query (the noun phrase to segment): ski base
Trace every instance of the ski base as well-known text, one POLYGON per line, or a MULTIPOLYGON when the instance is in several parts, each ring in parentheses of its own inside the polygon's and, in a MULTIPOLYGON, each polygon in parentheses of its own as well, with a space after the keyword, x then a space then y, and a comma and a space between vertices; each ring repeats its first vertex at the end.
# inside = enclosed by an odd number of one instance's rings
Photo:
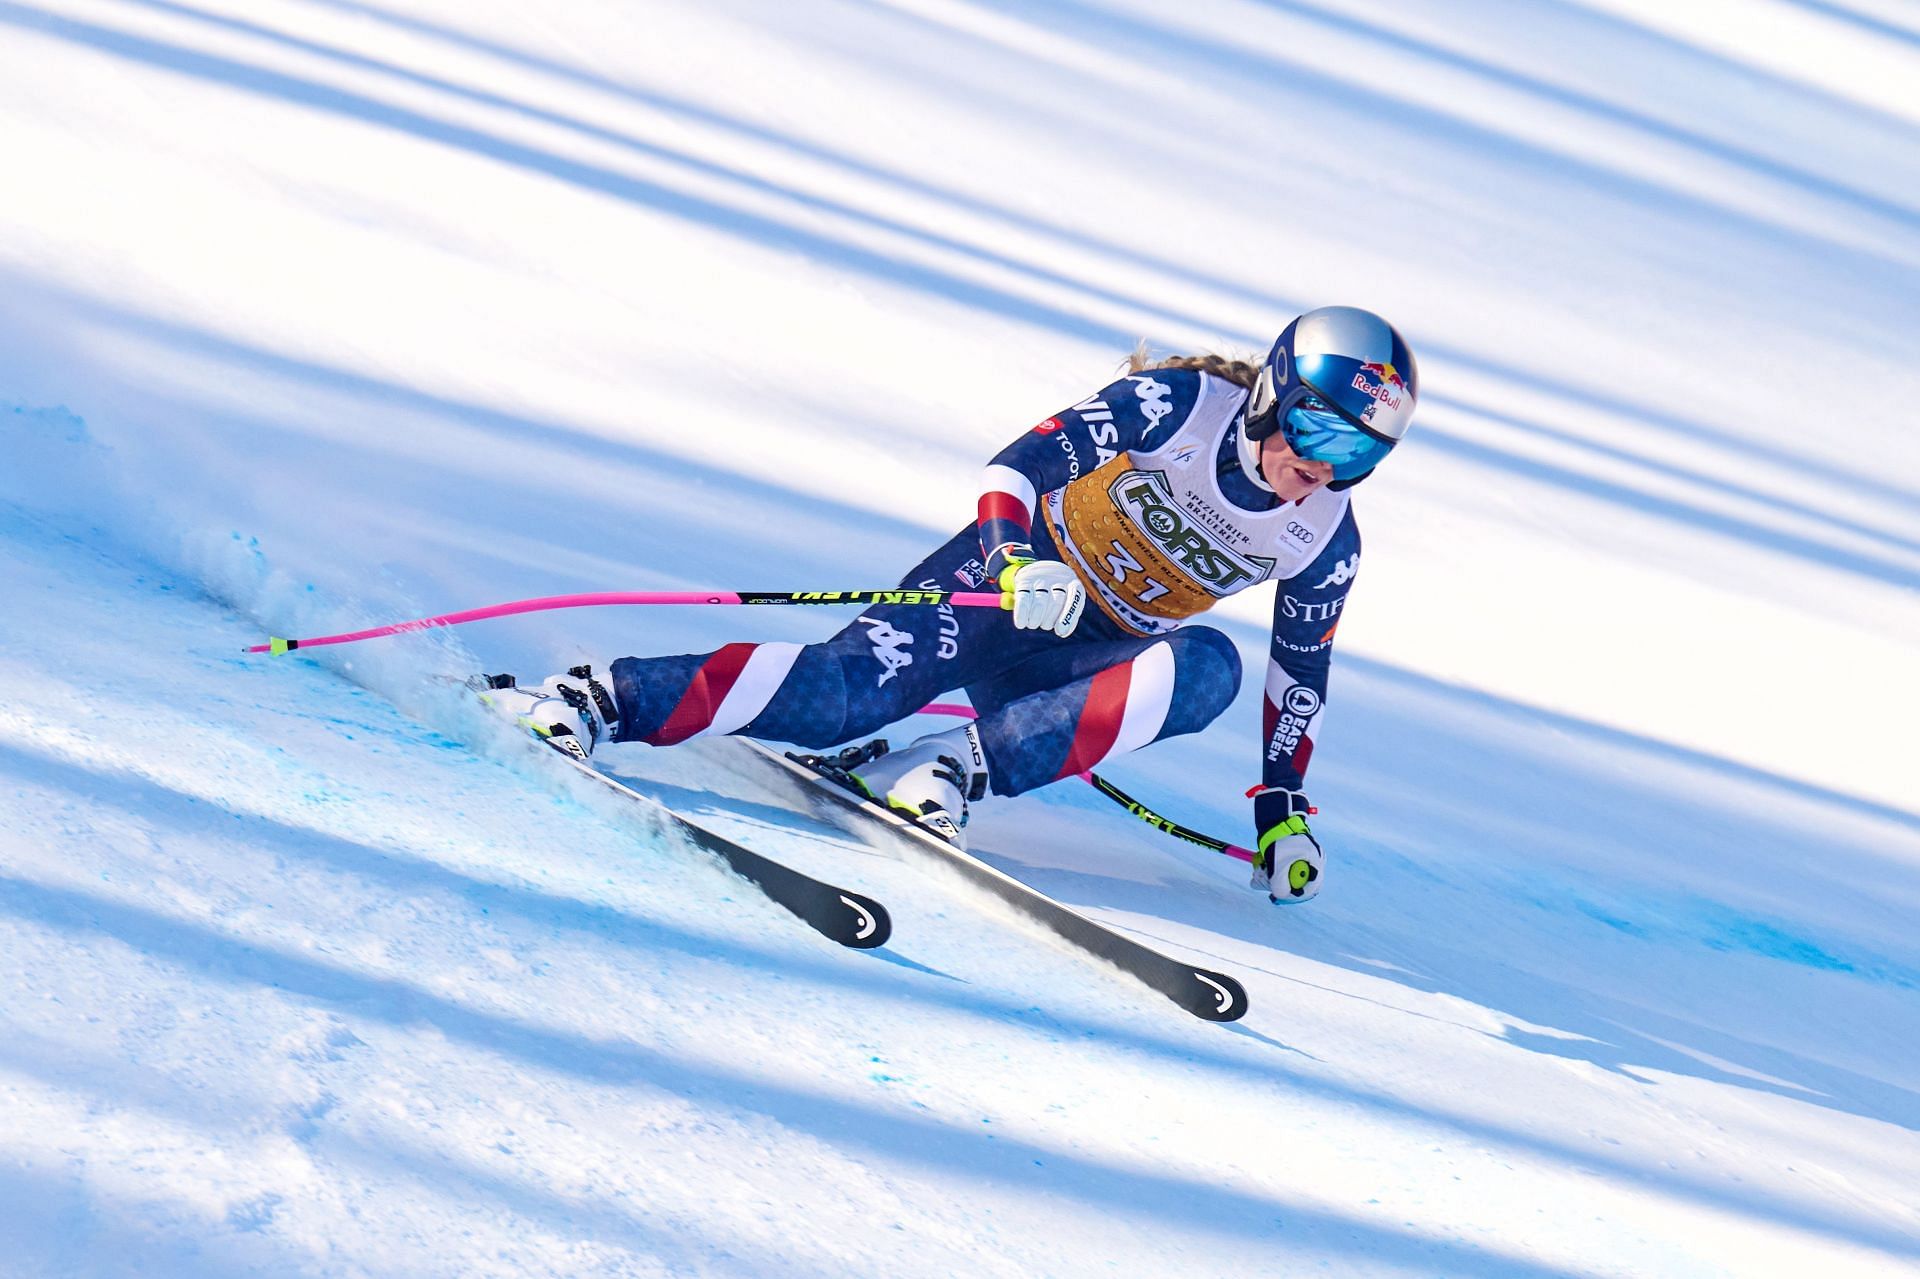
POLYGON ((808 793, 829 795, 839 804, 887 827, 917 850, 928 854, 1063 939, 1118 968, 1199 1018, 1228 1023, 1244 1016, 1249 1006, 1244 986, 1231 975, 1185 963, 1096 922, 866 798, 834 775, 869 759, 873 744, 829 757, 785 755, 749 739, 735 739, 803 785, 808 793))
POLYGON ((873 898, 821 881, 755 852, 708 829, 584 761, 556 751, 565 763, 619 794, 645 805, 649 811, 667 816, 676 829, 701 848, 720 857, 737 874, 754 884, 768 897, 827 938, 854 949, 872 949, 884 945, 891 937, 892 925, 888 910, 873 898))

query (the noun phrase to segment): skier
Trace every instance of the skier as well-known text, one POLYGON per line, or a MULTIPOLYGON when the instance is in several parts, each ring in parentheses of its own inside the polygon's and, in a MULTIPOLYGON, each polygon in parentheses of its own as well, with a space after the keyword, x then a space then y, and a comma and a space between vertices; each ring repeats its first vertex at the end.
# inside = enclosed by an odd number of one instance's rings
POLYGON ((965 688, 979 719, 852 766, 848 781, 942 837, 960 843, 970 804, 990 792, 1011 796, 1094 767, 1104 759, 1207 726, 1234 700, 1242 673, 1235 647, 1219 630, 1185 623, 1219 599, 1268 580, 1278 583, 1266 680, 1263 783, 1254 794, 1257 857, 1251 885, 1281 904, 1317 895, 1325 868, 1302 787, 1324 703, 1332 641, 1360 560, 1360 540, 1348 494, 1405 435, 1418 396, 1415 361, 1399 333, 1373 312, 1338 305, 1308 312, 1287 325, 1260 366, 1215 356, 1175 357, 1151 365, 1137 352, 1125 377, 1025 433, 988 464, 977 518, 902 579, 904 588, 975 590, 997 584, 1008 612, 901 605, 870 608, 825 643, 736 643, 702 654, 616 660, 574 669, 539 686, 494 692, 496 706, 554 745, 584 758, 602 739, 670 745, 704 734, 740 734, 821 749, 868 735, 954 689, 965 688))

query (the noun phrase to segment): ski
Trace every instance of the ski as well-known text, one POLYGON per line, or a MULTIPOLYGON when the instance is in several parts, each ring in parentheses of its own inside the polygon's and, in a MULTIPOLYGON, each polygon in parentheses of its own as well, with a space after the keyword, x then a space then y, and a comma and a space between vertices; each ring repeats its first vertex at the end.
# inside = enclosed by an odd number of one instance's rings
MULTIPOLYGON (((553 755, 585 776, 666 819, 676 831, 726 863, 733 872, 759 888, 764 895, 825 936, 852 949, 872 949, 884 945, 891 936, 891 915, 878 900, 821 881, 754 851, 707 828, 591 764, 570 735, 554 736, 549 743, 563 743, 572 749, 556 747, 553 755)), ((470 677, 436 676, 438 682, 461 686, 485 702, 491 702, 490 691, 515 687, 512 675, 481 675, 470 677)), ((583 666, 571 672, 584 681, 591 675, 583 666)))
POLYGON ((929 855, 1074 946, 1114 966, 1199 1018, 1226 1023, 1243 1017, 1249 1005, 1243 984, 1228 974, 1188 964, 1100 924, 865 798, 834 778, 833 765, 851 768, 871 757, 872 744, 830 757, 785 755, 749 739, 736 739, 803 786, 806 793, 829 796, 847 811, 859 813, 887 827, 917 851, 929 855))
POLYGON ((738 875, 755 885, 769 898, 826 937, 852 949, 872 949, 883 945, 891 938, 891 918, 885 907, 873 898, 821 881, 751 850, 708 829, 584 761, 556 751, 562 761, 611 790, 645 806, 650 811, 665 815, 679 832, 701 848, 720 857, 738 875))

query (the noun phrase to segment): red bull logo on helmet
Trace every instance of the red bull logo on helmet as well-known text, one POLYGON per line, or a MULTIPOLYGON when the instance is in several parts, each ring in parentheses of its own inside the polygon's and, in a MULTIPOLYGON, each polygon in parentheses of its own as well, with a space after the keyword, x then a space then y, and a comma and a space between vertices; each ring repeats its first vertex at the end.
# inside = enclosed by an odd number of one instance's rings
POLYGON ((1406 388, 1404 380, 1394 365, 1390 363, 1362 363, 1360 367, 1362 371, 1367 373, 1386 385, 1390 385, 1404 392, 1406 388))
POLYGON ((1352 380, 1353 388, 1366 394, 1374 400, 1392 410, 1399 410, 1402 405, 1401 397, 1407 390, 1405 381, 1392 363, 1361 363, 1352 380))

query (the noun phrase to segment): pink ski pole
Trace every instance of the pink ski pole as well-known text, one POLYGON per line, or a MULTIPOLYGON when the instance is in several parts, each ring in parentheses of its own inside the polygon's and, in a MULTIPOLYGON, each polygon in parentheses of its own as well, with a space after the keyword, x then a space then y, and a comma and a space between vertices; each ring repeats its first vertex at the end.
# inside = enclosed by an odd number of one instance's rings
POLYGON ((951 605, 969 607, 1003 607, 1003 595, 997 592, 962 592, 920 589, 883 589, 871 590, 787 592, 616 592, 565 595, 521 600, 381 626, 348 633, 300 639, 271 638, 267 643, 250 646, 244 652, 281 654, 301 648, 341 644, 526 613, 571 608, 614 605, 951 605))
MULTIPOLYGON (((340 634, 301 639, 271 638, 267 643, 250 646, 244 652, 282 654, 301 648, 342 644, 520 614, 569 608, 620 605, 811 605, 862 604, 946 605, 1003 608, 1003 596, 996 592, 959 592, 919 589, 884 589, 822 592, 614 592, 575 594, 520 600, 340 634)), ((1254 858, 1251 851, 1191 829, 1163 817, 1090 770, 1078 776, 1143 821, 1175 837, 1248 862, 1254 858)), ((926 713, 974 717, 973 709, 964 705, 936 703, 924 708, 926 713)))

